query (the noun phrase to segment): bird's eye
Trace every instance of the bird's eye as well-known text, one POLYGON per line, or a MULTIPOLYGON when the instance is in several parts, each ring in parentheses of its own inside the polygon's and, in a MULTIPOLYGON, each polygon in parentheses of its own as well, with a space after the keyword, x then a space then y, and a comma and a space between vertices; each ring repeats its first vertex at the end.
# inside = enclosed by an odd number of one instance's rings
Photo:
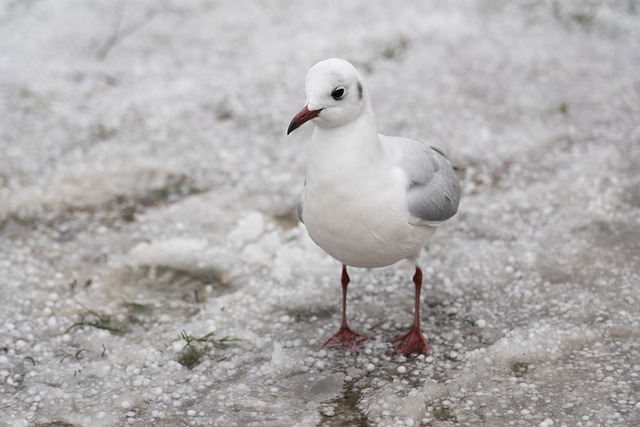
POLYGON ((345 92, 345 88, 343 87, 339 87, 335 88, 331 94, 331 96, 334 98, 332 99, 338 100, 342 98, 344 96, 345 92))

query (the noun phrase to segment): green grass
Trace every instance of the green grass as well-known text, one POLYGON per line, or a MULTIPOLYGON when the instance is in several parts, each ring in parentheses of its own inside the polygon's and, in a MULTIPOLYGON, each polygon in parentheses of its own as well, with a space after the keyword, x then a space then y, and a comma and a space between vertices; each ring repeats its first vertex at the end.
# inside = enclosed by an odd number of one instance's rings
MULTIPOLYGON (((229 348, 235 342, 241 341, 239 338, 231 337, 227 336, 220 339, 215 338, 215 332, 211 332, 201 337, 195 337, 182 330, 179 336, 185 343, 183 348, 178 358, 178 362, 189 369, 191 369, 200 364, 204 355, 208 353, 213 349, 223 350, 229 348)), ((227 357, 218 360, 223 360, 227 357)))
POLYGON ((287 311, 287 315, 291 318, 292 318, 295 323, 299 323, 305 316, 303 312, 301 310, 291 309, 287 311))
POLYGON ((568 115, 569 111, 569 107, 567 103, 563 101, 563 102, 560 103, 558 107, 558 112, 563 115, 568 115))
POLYGON ((131 301, 125 301, 122 305, 126 308, 131 312, 137 314, 145 315, 149 315, 153 313, 154 308, 153 304, 147 304, 139 303, 131 301))
POLYGON ((122 335, 128 331, 121 325, 117 325, 112 321, 111 316, 100 314, 95 311, 83 306, 87 312, 81 315, 81 320, 71 325, 65 332, 65 334, 77 327, 82 327, 86 326, 108 331, 114 334, 122 335))

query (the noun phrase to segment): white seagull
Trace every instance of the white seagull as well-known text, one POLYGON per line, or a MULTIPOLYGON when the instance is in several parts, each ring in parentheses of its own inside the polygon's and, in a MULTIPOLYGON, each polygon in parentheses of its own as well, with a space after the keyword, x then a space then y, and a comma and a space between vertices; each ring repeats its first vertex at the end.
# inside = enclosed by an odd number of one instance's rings
POLYGON ((304 189, 299 206, 298 213, 312 240, 331 256, 342 263, 342 320, 340 330, 324 343, 323 348, 340 346, 355 350, 368 338, 349 329, 346 317, 347 287, 350 280, 346 267, 372 268, 388 266, 406 258, 414 263, 415 307, 413 325, 408 333, 392 341, 398 354, 428 354, 429 349, 420 328, 419 302, 422 283, 422 272, 417 262, 421 250, 440 224, 456 214, 460 199, 460 186, 450 162, 440 151, 416 140, 378 134, 368 90, 363 78, 348 61, 340 59, 328 59, 313 66, 307 74, 305 84, 306 104, 290 123, 287 135, 311 119, 316 126, 313 131, 304 189))

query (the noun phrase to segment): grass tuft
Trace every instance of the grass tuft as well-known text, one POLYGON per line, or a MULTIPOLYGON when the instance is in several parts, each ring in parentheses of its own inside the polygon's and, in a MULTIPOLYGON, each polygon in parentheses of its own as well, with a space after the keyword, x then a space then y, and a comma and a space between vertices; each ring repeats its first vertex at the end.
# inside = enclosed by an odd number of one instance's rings
POLYGON ((126 301, 122 304, 132 312, 138 314, 148 315, 152 313, 154 309, 153 304, 144 304, 131 301, 126 301))
POLYGON ((65 334, 70 332, 73 329, 77 327, 87 326, 109 331, 111 333, 120 335, 126 333, 127 329, 115 325, 112 321, 111 316, 106 315, 102 315, 82 305, 88 313, 82 315, 80 321, 73 324, 65 331, 65 334))
POLYGON ((178 362, 189 369, 191 369, 200 364, 203 356, 213 348, 223 350, 229 348, 235 342, 241 341, 239 338, 226 336, 220 339, 214 338, 215 332, 211 332, 201 337, 197 337, 190 335, 184 330, 180 333, 179 338, 185 342, 184 346, 178 359, 178 362))

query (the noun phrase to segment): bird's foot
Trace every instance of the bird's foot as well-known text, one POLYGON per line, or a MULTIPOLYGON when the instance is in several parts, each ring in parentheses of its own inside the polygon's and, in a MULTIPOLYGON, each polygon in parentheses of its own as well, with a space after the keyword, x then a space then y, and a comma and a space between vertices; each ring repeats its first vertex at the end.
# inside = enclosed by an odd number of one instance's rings
POLYGON ((408 333, 391 341, 394 345, 396 354, 408 356, 414 353, 428 355, 429 353, 429 349, 426 340, 419 327, 412 327, 408 333))
POLYGON ((366 341, 373 338, 352 331, 348 326, 341 327, 339 331, 328 339, 322 346, 322 348, 340 348, 338 347, 346 348, 350 350, 357 350, 366 341))

